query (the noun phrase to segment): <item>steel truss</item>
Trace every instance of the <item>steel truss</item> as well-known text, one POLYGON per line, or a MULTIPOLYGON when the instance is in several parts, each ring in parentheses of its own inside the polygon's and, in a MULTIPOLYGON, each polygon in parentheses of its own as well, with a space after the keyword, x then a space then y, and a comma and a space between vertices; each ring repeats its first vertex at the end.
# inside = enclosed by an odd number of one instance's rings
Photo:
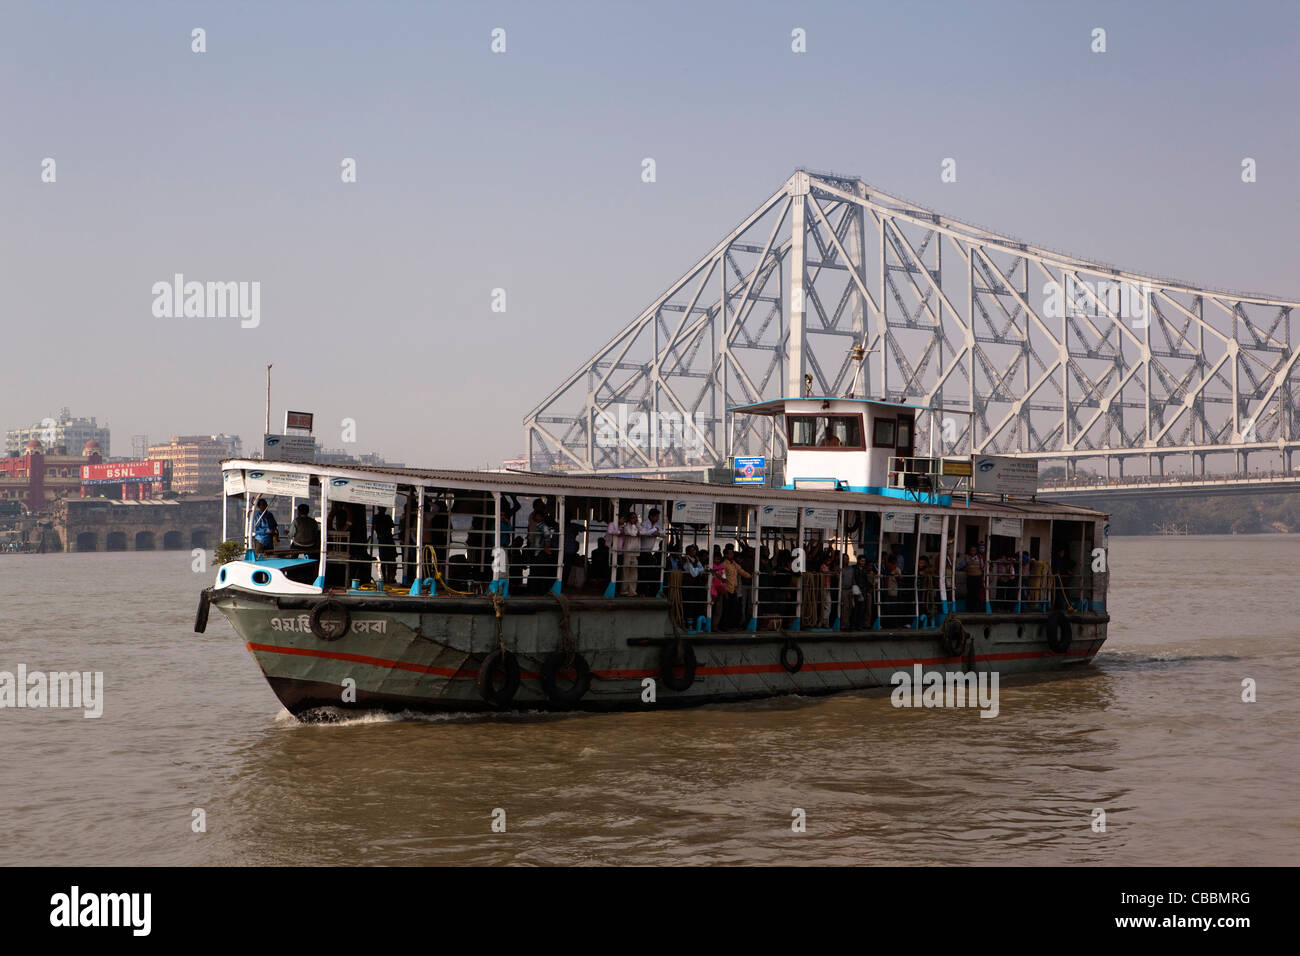
POLYGON ((1146 473, 1163 473, 1166 456, 1186 456, 1193 472, 1205 473, 1207 455, 1232 455, 1236 470, 1246 470, 1249 453, 1267 452, 1289 472, 1297 441, 1297 346, 1290 331, 1294 301, 1197 288, 1182 282, 1142 275, 1028 245, 881 193, 859 179, 799 171, 524 418, 532 469, 675 476, 723 463, 732 455, 783 454, 784 438, 768 418, 734 415, 726 408, 782 395, 877 397, 954 410, 948 426, 934 425, 936 450, 1036 456, 1075 469, 1145 461, 1146 473))

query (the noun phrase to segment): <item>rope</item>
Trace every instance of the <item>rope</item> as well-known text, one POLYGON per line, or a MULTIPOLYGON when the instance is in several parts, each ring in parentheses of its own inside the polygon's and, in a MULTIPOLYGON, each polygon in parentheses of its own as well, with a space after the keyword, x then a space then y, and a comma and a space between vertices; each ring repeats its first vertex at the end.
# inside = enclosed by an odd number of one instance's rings
POLYGON ((565 654, 565 667, 571 666, 576 652, 576 644, 572 636, 571 623, 571 612, 570 603, 566 595, 552 591, 551 596, 555 598, 560 608, 561 651, 565 654))
POLYGON ((680 569, 668 570, 668 579, 666 591, 668 595, 670 616, 675 628, 679 626, 684 627, 685 623, 684 605, 682 595, 682 573, 680 569))
POLYGON ((494 609, 496 620, 498 640, 498 648, 504 657, 505 651, 505 645, 503 625, 503 620, 505 604, 504 599, 497 592, 491 592, 491 597, 494 609))
POLYGON ((474 596, 474 592, 468 591, 461 591, 454 588, 447 584, 440 571, 435 550, 432 545, 425 544, 424 548, 431 561, 434 577, 437 582, 445 590, 450 593, 461 596, 474 596))
POLYGON ((1053 594, 1059 589, 1061 597, 1063 598, 1067 606, 1073 610, 1074 606, 1069 597, 1060 575, 1058 574, 1051 574, 1054 583, 1053 594))

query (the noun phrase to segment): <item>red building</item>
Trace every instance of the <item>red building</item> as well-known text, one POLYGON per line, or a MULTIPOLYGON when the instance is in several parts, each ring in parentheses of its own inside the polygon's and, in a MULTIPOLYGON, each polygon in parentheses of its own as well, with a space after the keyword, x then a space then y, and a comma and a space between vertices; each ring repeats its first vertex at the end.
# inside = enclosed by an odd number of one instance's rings
POLYGON ((97 441, 87 441, 80 455, 68 455, 62 449, 47 455, 38 440, 28 440, 21 456, 0 459, 0 501, 17 501, 31 512, 46 512, 55 501, 62 498, 99 496, 126 499, 148 499, 157 491, 170 489, 170 463, 160 461, 104 462, 97 441))

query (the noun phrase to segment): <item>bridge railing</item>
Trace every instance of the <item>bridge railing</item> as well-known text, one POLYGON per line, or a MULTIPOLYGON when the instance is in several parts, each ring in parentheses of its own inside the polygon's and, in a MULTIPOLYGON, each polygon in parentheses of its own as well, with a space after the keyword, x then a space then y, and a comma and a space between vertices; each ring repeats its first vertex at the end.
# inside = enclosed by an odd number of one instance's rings
POLYGON ((1228 484, 1261 480, 1278 480, 1287 479, 1300 481, 1300 472, 1290 472, 1269 470, 1240 473, 1221 473, 1201 475, 1178 474, 1168 475, 1111 476, 1089 476, 1085 478, 1063 478, 1059 477, 1040 479, 1040 489, 1083 489, 1142 486, 1173 486, 1189 484, 1228 484))

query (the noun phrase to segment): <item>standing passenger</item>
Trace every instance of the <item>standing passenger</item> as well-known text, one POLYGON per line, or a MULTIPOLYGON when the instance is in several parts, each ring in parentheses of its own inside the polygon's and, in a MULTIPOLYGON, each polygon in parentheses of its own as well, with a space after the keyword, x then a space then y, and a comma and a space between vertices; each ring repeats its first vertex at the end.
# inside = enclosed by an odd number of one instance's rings
POLYGON ((394 584, 396 577, 396 551, 394 535, 394 522, 384 506, 377 506, 371 525, 378 548, 381 567, 381 580, 384 585, 394 584))
POLYGON ((660 519, 660 510, 652 507, 638 529, 640 549, 639 559, 638 592, 642 596, 653 597, 659 591, 658 570, 663 534, 660 519))
POLYGON ((254 549, 257 554, 264 554, 273 550, 278 536, 278 525, 274 516, 268 509, 266 498, 259 498, 256 503, 252 525, 254 549))

